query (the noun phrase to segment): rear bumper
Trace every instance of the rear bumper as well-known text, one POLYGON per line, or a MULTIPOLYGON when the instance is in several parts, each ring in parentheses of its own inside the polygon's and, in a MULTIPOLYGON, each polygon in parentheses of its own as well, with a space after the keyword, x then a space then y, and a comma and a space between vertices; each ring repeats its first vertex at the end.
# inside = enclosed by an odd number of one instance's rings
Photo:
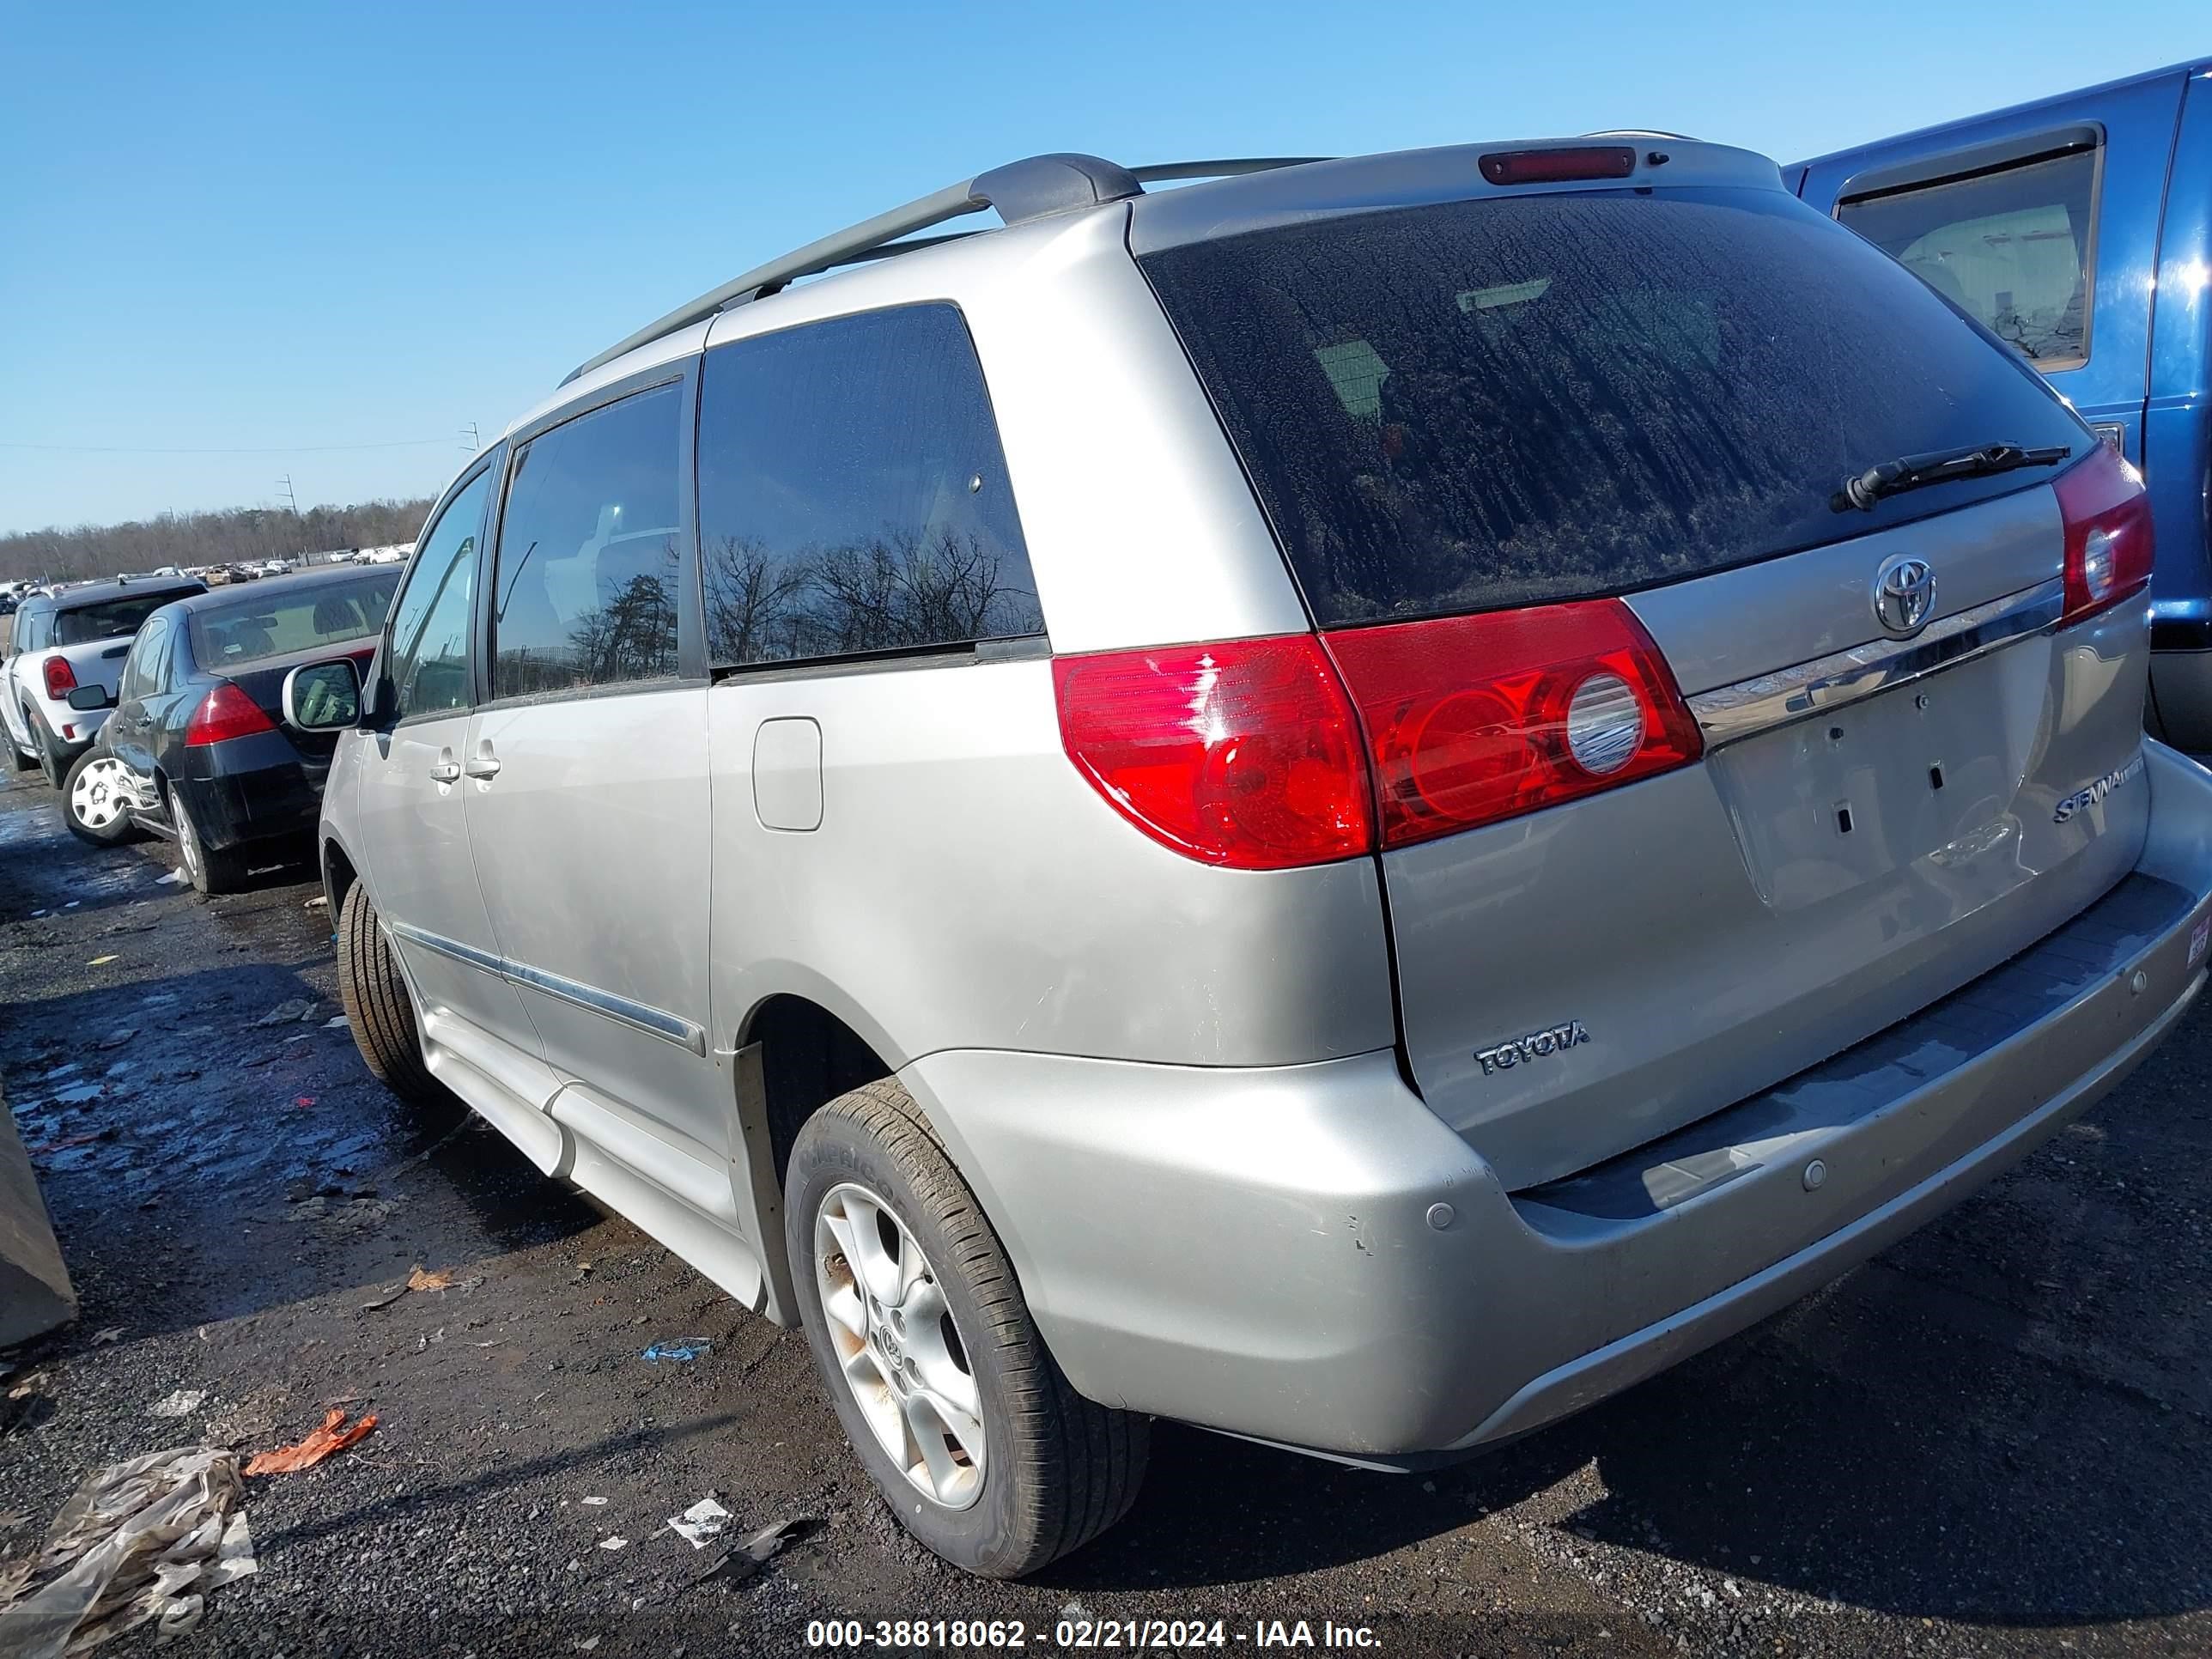
POLYGON ((2203 988, 2204 930, 2212 927, 2212 776, 2156 744, 2148 746, 2153 822, 2137 871, 2098 903, 2011 963, 1809 1073, 1601 1167, 1522 1194, 1507 1194, 1486 1164, 1407 1091, 1389 1053, 1273 1070, 1158 1066, 1005 1052, 952 1051, 924 1058, 902 1073, 1000 1228, 1045 1335, 1076 1388, 1095 1399, 1305 1449, 1387 1462, 1497 1443, 1553 1422, 1741 1329, 1873 1254, 2009 1166, 2125 1078, 2203 988))
POLYGON ((43 723, 43 732, 34 721, 31 733, 33 747, 50 738, 52 750, 64 769, 90 747, 112 711, 106 709, 82 711, 70 708, 65 703, 50 706, 43 703, 38 707, 38 721, 43 723))
POLYGON ((317 827, 327 765, 307 763, 283 732, 268 732, 233 738, 187 753, 195 756, 191 771, 171 786, 185 790, 201 838, 210 847, 222 851, 251 843, 310 836, 317 827))

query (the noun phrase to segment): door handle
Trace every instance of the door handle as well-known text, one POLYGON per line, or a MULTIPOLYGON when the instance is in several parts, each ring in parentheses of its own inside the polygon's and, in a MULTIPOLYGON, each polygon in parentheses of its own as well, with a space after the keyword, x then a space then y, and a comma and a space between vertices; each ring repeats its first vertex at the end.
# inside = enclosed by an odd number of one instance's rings
POLYGON ((467 776, 478 780, 489 780, 495 776, 501 769, 501 763, 495 757, 483 756, 468 761, 463 769, 467 776))
POLYGON ((462 775, 462 766, 446 754, 429 768, 429 776, 437 783, 448 784, 458 781, 462 775))

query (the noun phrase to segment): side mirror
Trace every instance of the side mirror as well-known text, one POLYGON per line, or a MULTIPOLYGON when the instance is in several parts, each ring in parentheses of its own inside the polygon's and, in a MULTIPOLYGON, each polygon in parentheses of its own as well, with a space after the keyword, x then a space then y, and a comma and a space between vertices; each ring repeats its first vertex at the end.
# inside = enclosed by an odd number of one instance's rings
POLYGON ((82 712, 95 711, 115 707, 117 697, 102 685, 95 684, 76 686, 67 693, 66 700, 70 708, 82 712))
POLYGON ((353 726, 359 723, 362 708, 362 682, 358 666, 349 657, 297 666, 287 674, 282 689, 282 708, 285 722, 302 731, 336 731, 353 726))

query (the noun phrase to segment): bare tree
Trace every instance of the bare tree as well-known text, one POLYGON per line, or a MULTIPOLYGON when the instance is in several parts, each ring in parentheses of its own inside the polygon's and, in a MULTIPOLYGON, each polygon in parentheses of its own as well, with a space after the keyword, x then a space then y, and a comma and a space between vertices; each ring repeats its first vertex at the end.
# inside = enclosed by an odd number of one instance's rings
POLYGON ((710 649, 718 662, 744 662, 848 654, 1024 633, 1037 626, 1035 593, 1002 582, 1003 559, 975 537, 947 532, 928 542, 912 531, 895 531, 857 544, 805 550, 781 558, 759 542, 731 540, 708 553, 705 587, 710 649))

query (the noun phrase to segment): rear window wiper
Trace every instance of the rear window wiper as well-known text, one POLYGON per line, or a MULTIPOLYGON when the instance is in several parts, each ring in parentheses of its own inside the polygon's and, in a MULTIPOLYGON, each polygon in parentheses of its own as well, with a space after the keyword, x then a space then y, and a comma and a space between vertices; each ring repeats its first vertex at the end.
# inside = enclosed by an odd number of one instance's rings
POLYGON ((1882 499, 1928 486, 1966 478, 1994 475, 2027 467, 2055 465, 2072 453, 2069 447, 2061 446, 2027 449, 2002 442, 1907 456, 1884 462, 1846 478, 1831 499, 1831 508, 1838 513, 1856 509, 1870 511, 1882 499))

